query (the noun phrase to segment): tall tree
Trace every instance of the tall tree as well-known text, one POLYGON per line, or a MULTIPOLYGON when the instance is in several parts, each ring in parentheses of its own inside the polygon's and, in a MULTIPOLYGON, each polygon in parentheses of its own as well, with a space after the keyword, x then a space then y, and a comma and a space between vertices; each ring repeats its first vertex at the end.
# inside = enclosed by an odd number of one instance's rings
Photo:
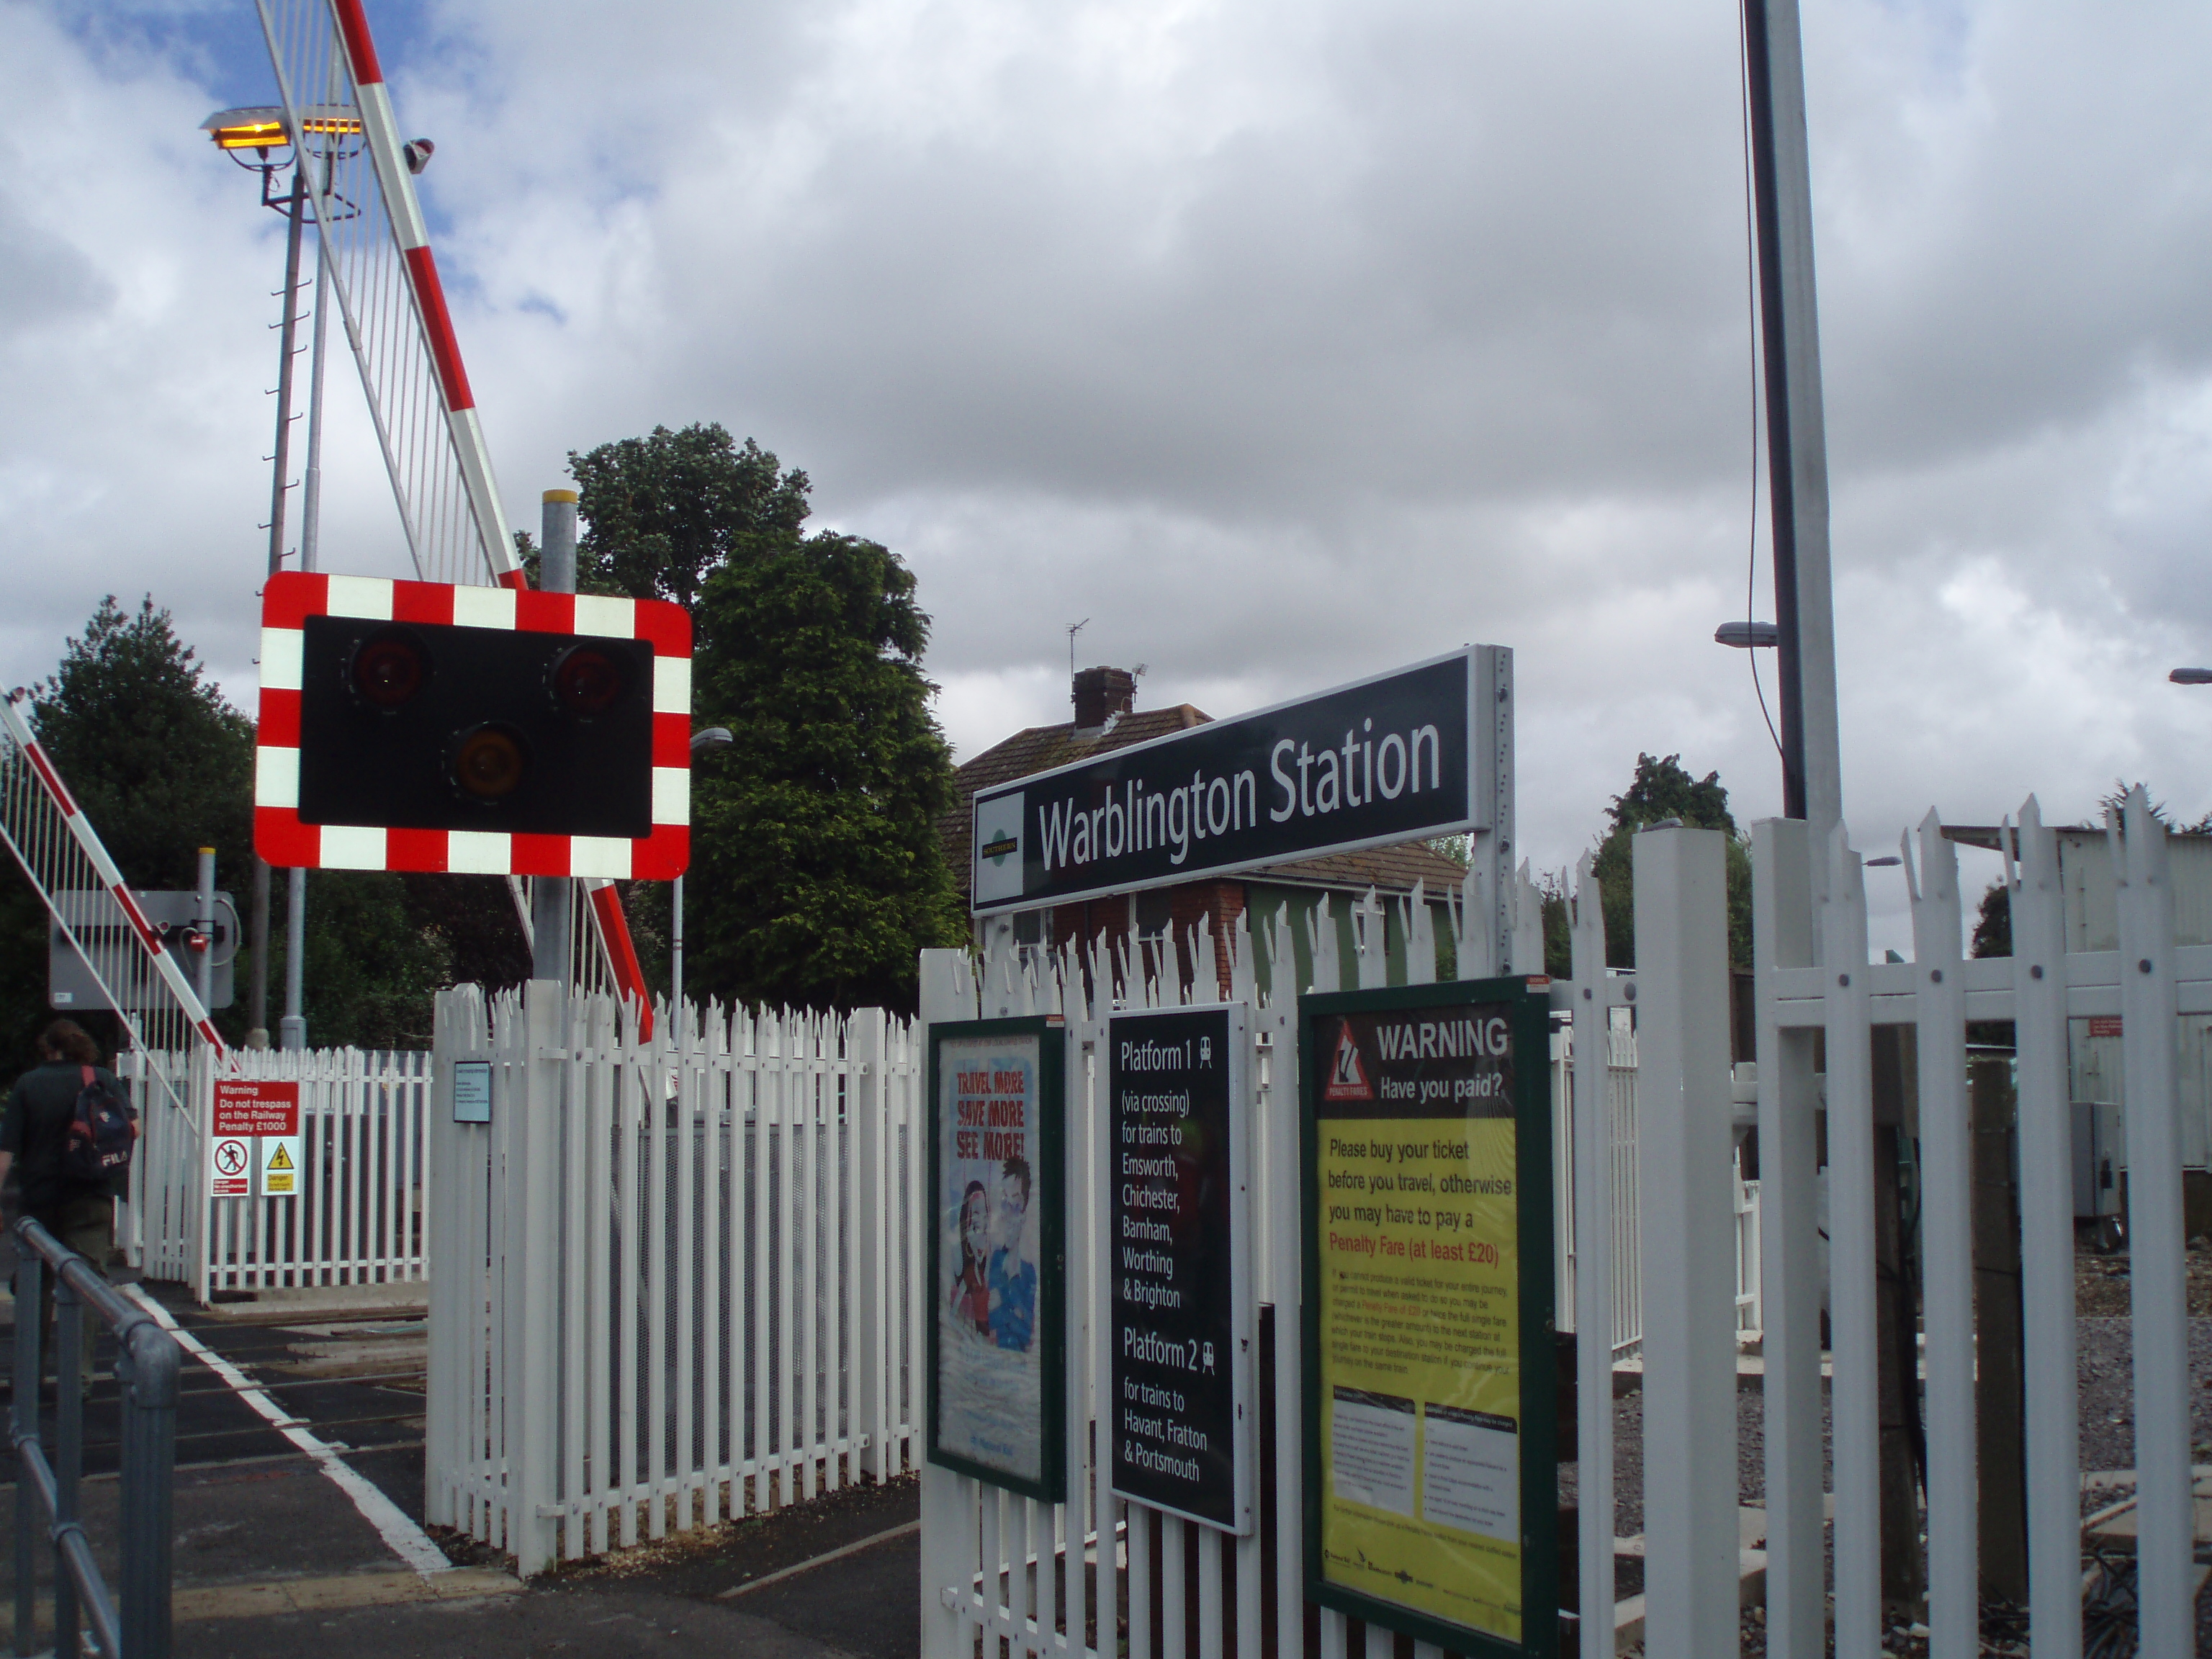
MULTIPOLYGON (((32 727, 129 884, 137 889, 189 889, 196 884, 198 848, 214 847, 220 884, 242 891, 252 868, 252 723, 228 703, 189 647, 177 638, 171 613, 145 598, 136 612, 125 611, 112 595, 104 597, 80 636, 68 638, 54 676, 33 688, 32 727)), ((5 1048, 27 1064, 31 1038, 46 1020, 47 917, 27 883, 18 883, 0 919, 11 943, 0 951, 8 1004, 5 1048)), ((100 1016, 86 1020, 104 1048, 112 1049, 120 1034, 111 1018, 100 1016)), ((242 1009, 218 1012, 217 1024, 233 1042, 243 1035, 242 1009)), ((251 960, 242 954, 237 969, 242 976, 251 960)))
POLYGON ((1727 793, 1714 771, 1698 780, 1680 765, 1679 754, 1659 758, 1641 752, 1629 788, 1608 809, 1609 827, 1592 862, 1600 887, 1606 927, 1608 966, 1627 968, 1636 964, 1632 881, 1632 836, 1641 830, 1674 818, 1688 827, 1717 830, 1725 833, 1730 966, 1747 969, 1751 964, 1751 873, 1748 848, 1729 811, 1727 793))
POLYGON ((781 471, 778 458, 749 437, 739 447, 719 423, 707 422, 674 432, 659 426, 646 437, 626 439, 569 455, 569 469, 579 488, 579 514, 586 526, 578 546, 579 590, 662 598, 691 608, 709 574, 728 562, 740 540, 765 533, 796 534, 808 514, 809 479, 802 471, 781 471))
POLYGON ((729 726, 735 744, 701 769, 694 786, 696 979, 698 992, 757 1002, 912 1007, 918 948, 963 943, 967 930, 933 826, 954 800, 950 752, 928 706, 933 689, 921 671, 929 620, 915 602, 915 576, 888 549, 849 535, 762 534, 708 580, 697 617, 701 640, 694 689, 700 719, 729 726))
POLYGON ((227 702, 191 649, 175 635, 171 613, 146 598, 135 615, 125 611, 108 595, 88 621, 83 636, 67 640, 57 674, 34 689, 32 725, 128 881, 137 887, 184 890, 195 884, 198 848, 212 845, 227 880, 241 883, 251 866, 254 725, 227 702))
MULTIPOLYGON (((930 621, 916 603, 915 575, 889 549, 854 536, 802 533, 810 483, 750 438, 739 446, 717 424, 626 440, 570 457, 580 494, 579 585, 690 605, 696 630, 693 687, 696 722, 728 726, 735 744, 705 756, 693 777, 693 874, 687 884, 687 992, 757 1003, 912 1008, 919 947, 963 943, 967 931, 933 827, 953 799, 950 753, 929 707, 934 690, 921 672, 930 621)), ((666 957, 658 908, 634 889, 624 899, 648 975, 666 957)))

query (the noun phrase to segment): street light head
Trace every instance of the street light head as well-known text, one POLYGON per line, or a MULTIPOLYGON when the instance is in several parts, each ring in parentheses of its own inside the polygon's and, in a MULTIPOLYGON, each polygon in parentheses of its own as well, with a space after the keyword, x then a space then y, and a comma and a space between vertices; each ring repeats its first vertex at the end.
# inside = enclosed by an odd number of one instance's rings
POLYGON ((1735 648, 1771 648, 1778 646, 1778 628, 1774 623, 1759 621, 1733 621, 1723 623, 1715 630, 1714 638, 1717 642, 1735 648))
POLYGON ((1866 867, 1893 867, 1901 865, 1903 860, 1898 855, 1883 855, 1865 860, 1866 867))
POLYGON ((726 727, 714 726, 703 729, 693 734, 690 741, 690 753, 696 757, 708 749, 731 744, 734 740, 732 732, 726 727))
POLYGON ((2198 667, 2182 667, 2172 670, 2168 677, 2171 683, 2185 685, 2212 684, 2212 668, 2198 667))
POLYGON ((291 140, 285 125, 283 109, 276 106, 247 106, 217 112, 201 124, 220 149, 227 151, 251 149, 264 150, 289 146, 291 140))

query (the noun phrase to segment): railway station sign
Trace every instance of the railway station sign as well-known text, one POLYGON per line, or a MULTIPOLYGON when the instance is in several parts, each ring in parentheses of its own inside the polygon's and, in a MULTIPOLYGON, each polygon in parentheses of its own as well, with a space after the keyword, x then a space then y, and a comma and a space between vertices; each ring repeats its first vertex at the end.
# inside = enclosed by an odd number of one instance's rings
POLYGON ((1516 978, 1304 997, 1299 1002, 1305 1255, 1304 1462, 1308 1591, 1320 1604, 1462 1654, 1519 1656, 1557 1652, 1552 1174, 1546 1001, 1516 978))
POLYGON ((1108 1108, 1111 1486, 1116 1494, 1237 1534, 1254 1528, 1255 1316, 1250 1289, 1246 1009, 1242 1004, 1115 1015, 1109 1023, 1108 1108))
POLYGON ((978 792, 973 801, 973 910, 981 915, 1222 875, 1279 862, 1468 831, 1511 836, 1511 651, 1474 645, 1456 653, 1246 715, 1218 720, 978 792))
POLYGON ((1066 1030, 1060 1019, 1034 1017, 934 1024, 930 1030, 927 1266, 929 1281, 927 1455, 933 1462, 1041 1502, 1064 1498, 1066 1280, 1062 1121, 1066 1030))

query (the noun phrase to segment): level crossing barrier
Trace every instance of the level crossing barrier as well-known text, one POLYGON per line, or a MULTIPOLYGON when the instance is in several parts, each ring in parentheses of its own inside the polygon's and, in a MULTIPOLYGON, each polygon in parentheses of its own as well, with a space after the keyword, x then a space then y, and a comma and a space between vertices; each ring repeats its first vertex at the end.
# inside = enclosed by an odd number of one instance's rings
POLYGON ((12 1385, 11 1441, 18 1460, 15 1525, 15 1650, 26 1657, 37 1650, 34 1583, 38 1540, 42 1534, 54 1549, 53 1653, 77 1653, 81 1628, 107 1659, 166 1659, 171 1650, 172 1498, 181 1347, 149 1315, 118 1294, 84 1258, 59 1243, 39 1222, 25 1217, 14 1228, 20 1251, 15 1284, 15 1363, 12 1385), (78 1515, 83 1446, 83 1400, 76 1376, 88 1306, 116 1335, 122 1413, 120 1604, 101 1575, 78 1515), (57 1404, 53 1456, 49 1459, 40 1435, 41 1285, 52 1272, 57 1404))

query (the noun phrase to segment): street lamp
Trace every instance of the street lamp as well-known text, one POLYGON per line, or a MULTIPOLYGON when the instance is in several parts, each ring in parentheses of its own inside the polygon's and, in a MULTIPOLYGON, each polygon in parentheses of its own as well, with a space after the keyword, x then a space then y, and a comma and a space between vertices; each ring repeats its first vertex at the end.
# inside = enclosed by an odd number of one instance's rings
MULTIPOLYGON (((671 1011, 680 1024, 683 1018, 684 978, 684 878, 680 874, 672 882, 671 1011)), ((726 727, 712 726, 694 733, 690 741, 690 752, 694 760, 710 749, 729 745, 734 741, 732 732, 726 727)))
MULTIPOLYGON (((288 229, 268 569, 272 575, 283 568, 283 561, 300 257, 307 208, 307 162, 322 161, 325 200, 333 165, 364 141, 359 111, 349 105, 321 104, 305 106, 299 114, 304 145, 295 146, 283 108, 251 106, 218 112, 201 125, 219 149, 260 175, 262 204, 287 216, 288 229), (273 180, 289 163, 293 175, 289 190, 277 194, 273 180)), ((299 568, 314 570, 319 541, 321 432, 329 274, 328 252, 319 237, 307 459, 304 480, 299 568)), ((305 871, 288 872, 287 963, 284 1016, 280 1023, 280 1046, 289 1051, 306 1047, 303 1000, 305 871)), ((267 865, 255 858, 252 919, 253 962, 249 1004, 250 1042, 265 1045, 270 876, 267 865)), ((352 217, 357 210, 347 206, 340 216, 352 217)))
POLYGON ((2198 667, 2179 667, 2171 671, 2168 676, 2170 682, 2177 684, 2191 685, 2212 684, 2212 668, 2198 667))
POLYGON ((1770 622, 1754 621, 1733 621, 1723 623, 1715 630, 1715 642, 1735 648, 1773 648, 1778 647, 1779 636, 1778 624, 1770 622))

